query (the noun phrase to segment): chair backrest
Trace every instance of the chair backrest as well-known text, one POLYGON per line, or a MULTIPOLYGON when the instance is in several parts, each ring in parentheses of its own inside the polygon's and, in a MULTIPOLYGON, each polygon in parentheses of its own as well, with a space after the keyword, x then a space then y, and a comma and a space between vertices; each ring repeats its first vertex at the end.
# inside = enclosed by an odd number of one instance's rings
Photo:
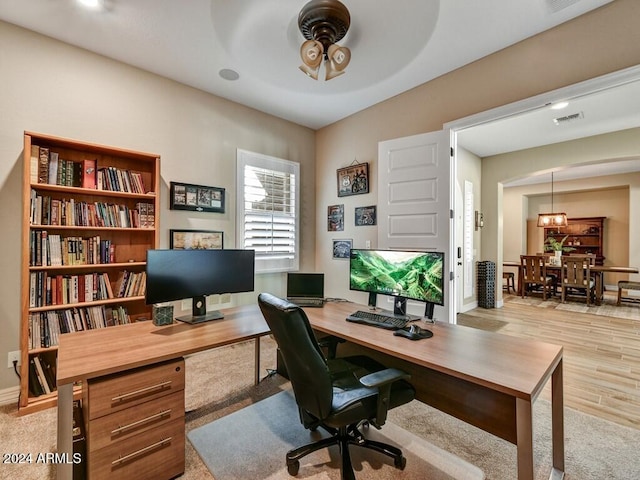
POLYGON ((523 280, 525 282, 542 282, 546 276, 546 269, 545 264, 546 260, 546 256, 542 255, 521 255, 521 261, 523 280))
POLYGON ((567 255, 562 257, 562 265, 561 282, 563 286, 566 286, 582 288, 588 288, 591 283, 590 266, 591 268, 591 258, 587 255, 567 255))
POLYGON ((285 300, 268 293, 261 293, 258 297, 258 304, 278 346, 291 383, 298 406, 322 421, 331 411, 333 391, 332 382, 326 360, 318 343, 304 311, 296 305, 285 300))

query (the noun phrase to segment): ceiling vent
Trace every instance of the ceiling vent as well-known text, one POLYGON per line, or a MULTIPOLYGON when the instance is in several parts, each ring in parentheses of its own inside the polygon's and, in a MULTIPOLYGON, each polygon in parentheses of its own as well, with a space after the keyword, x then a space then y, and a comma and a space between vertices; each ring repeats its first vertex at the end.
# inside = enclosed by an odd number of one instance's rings
POLYGON ((579 112, 573 114, 555 118, 553 120, 554 124, 558 125, 562 125, 579 120, 583 119, 585 117, 584 116, 583 112, 579 112))

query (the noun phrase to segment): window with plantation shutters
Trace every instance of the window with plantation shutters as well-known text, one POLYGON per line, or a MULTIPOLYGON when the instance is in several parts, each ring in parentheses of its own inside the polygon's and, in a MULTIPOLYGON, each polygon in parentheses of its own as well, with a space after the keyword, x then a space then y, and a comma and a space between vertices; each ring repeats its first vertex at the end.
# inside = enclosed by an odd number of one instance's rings
POLYGON ((256 250, 256 273, 297 270, 299 262, 299 163, 241 150, 237 150, 237 219, 239 248, 256 250))

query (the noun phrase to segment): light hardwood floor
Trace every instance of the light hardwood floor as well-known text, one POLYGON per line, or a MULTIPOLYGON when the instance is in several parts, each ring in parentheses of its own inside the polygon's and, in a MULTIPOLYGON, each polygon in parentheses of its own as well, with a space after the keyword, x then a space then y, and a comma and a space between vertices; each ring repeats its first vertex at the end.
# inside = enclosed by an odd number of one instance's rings
MULTIPOLYGON (((497 309, 478 308, 458 316, 458 323, 515 336, 531 338, 550 343, 562 345, 564 349, 564 396, 565 406, 624 425, 640 429, 640 320, 625 319, 519 304, 512 301, 514 297, 505 295, 504 307, 497 309)), ((541 397, 549 399, 550 390, 548 385, 541 397)))

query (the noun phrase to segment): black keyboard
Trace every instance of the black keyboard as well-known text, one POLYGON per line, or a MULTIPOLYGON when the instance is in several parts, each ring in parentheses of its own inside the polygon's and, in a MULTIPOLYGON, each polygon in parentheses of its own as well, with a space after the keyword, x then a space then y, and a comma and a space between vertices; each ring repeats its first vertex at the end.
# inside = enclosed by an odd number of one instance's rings
POLYGON ((350 322, 358 323, 390 330, 395 330, 404 328, 412 318, 406 317, 393 316, 386 314, 376 313, 364 311, 357 311, 347 317, 346 320, 350 322))

